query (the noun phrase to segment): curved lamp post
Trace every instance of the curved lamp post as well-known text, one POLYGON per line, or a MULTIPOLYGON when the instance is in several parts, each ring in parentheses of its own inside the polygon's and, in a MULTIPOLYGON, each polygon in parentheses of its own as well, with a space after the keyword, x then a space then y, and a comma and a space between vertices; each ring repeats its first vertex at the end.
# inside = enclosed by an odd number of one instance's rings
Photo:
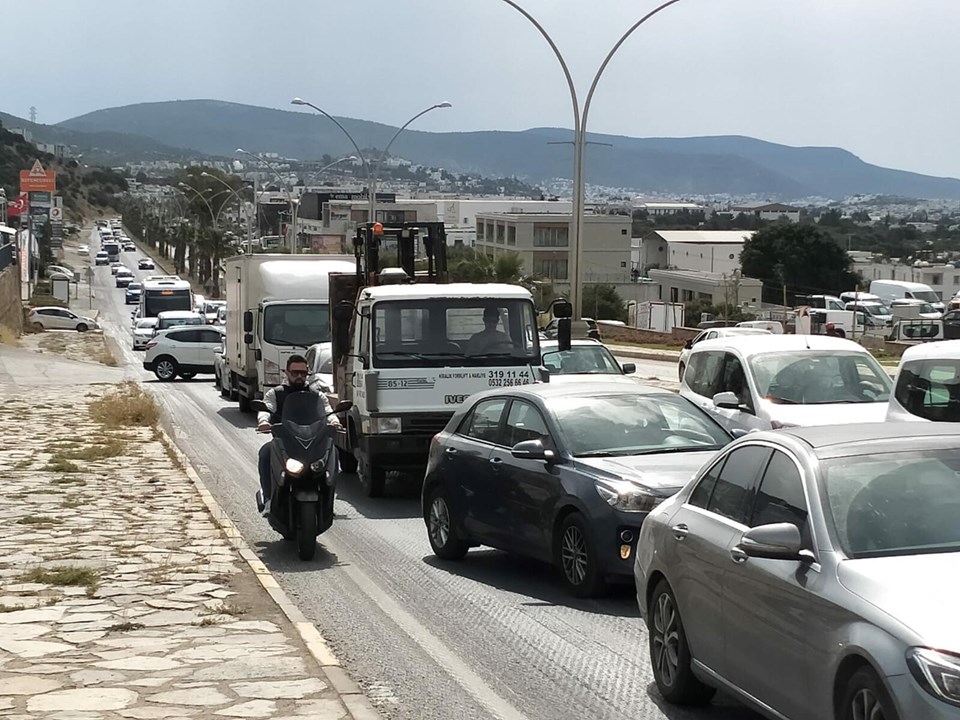
POLYGON ((239 193, 220 177, 209 173, 205 171, 201 171, 201 176, 213 179, 220 183, 236 197, 239 204, 243 207, 247 222, 247 254, 252 254, 252 221, 246 209, 246 205, 239 193))
MULTIPOLYGON (((243 154, 253 158, 273 172, 277 179, 280 189, 286 196, 290 211, 292 234, 290 252, 295 254, 296 250, 296 230, 295 226, 296 222, 295 207, 291 193, 286 189, 284 180, 276 166, 259 154, 248 151, 242 148, 237 148, 235 152, 238 154, 243 154)), ((255 187, 255 206, 259 206, 259 196, 255 187)))
POLYGON ((585 189, 583 167, 589 109, 599 80, 613 56, 633 33, 637 29, 651 18, 670 6, 676 4, 680 0, 667 0, 642 17, 625 32, 607 54, 594 76, 581 112, 572 76, 566 63, 556 44, 540 23, 514 0, 502 0, 531 22, 548 43, 555 55, 565 76, 573 105, 574 123, 574 155, 572 212, 573 216, 569 274, 571 288, 570 300, 573 307, 574 319, 580 319, 582 315, 581 309, 583 284, 580 270, 583 257, 583 244, 585 189))
MULTIPOLYGON (((291 104, 310 107, 335 123, 351 142, 363 164, 367 175, 368 185, 368 222, 376 222, 376 188, 380 166, 380 161, 372 171, 370 165, 363 155, 356 141, 338 120, 322 109, 312 103, 297 97, 292 100, 291 104)), ((383 152, 384 157, 396 139, 407 127, 420 117, 436 109, 443 109, 452 107, 452 103, 444 101, 432 105, 413 116, 398 129, 388 143, 383 152)))

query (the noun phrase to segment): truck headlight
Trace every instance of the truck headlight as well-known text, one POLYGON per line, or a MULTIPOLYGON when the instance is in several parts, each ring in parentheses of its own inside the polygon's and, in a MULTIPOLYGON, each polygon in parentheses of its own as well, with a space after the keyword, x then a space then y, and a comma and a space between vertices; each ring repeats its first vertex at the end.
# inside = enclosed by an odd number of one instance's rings
POLYGON ((369 434, 397 434, 401 433, 402 424, 400 417, 373 417, 369 419, 369 434))
POLYGON ((907 663, 913 676, 926 691, 939 699, 956 706, 960 706, 960 657, 928 648, 916 647, 909 649, 906 654, 907 663))
POLYGON ((595 487, 599 495, 609 504, 616 509, 627 512, 650 512, 666 498, 657 495, 648 489, 636 483, 620 480, 595 480, 595 487))
POLYGON ((277 385, 281 383, 280 371, 281 369, 277 363, 265 358, 263 362, 264 374, 264 385, 277 385))
POLYGON ((294 477, 300 476, 304 469, 304 464, 300 461, 292 458, 288 458, 285 463, 285 467, 286 473, 294 477))

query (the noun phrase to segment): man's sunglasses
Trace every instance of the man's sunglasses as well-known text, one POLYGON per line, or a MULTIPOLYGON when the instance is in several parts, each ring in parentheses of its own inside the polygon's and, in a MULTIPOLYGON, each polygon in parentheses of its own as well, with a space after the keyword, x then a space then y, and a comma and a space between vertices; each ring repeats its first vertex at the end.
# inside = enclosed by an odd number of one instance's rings
POLYGON ((301 376, 305 377, 309 374, 307 370, 287 370, 287 373, 292 376, 297 376, 297 377, 301 376))

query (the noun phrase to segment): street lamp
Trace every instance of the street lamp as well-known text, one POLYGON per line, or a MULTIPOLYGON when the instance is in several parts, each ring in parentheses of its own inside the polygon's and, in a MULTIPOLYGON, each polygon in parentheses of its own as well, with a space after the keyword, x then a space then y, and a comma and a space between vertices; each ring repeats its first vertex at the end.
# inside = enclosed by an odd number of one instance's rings
POLYGON ((246 205, 238 192, 219 176, 211 174, 203 170, 200 176, 214 179, 219 182, 237 198, 239 204, 243 207, 247 222, 247 254, 252 254, 252 221, 246 209, 246 205))
MULTIPOLYGON (((351 142, 364 166, 368 182, 368 201, 369 205, 368 216, 368 221, 372 223, 376 221, 375 213, 376 209, 376 186, 378 179, 376 174, 379 172, 380 162, 374 172, 371 172, 370 165, 364 157, 356 141, 338 120, 322 109, 312 103, 297 97, 290 102, 294 105, 310 107, 335 123, 351 142)), ((383 152, 385 156, 390 147, 400 134, 404 130, 418 118, 433 110, 453 107, 451 102, 444 101, 430 106, 413 116, 398 129, 389 142, 383 152)))
MULTIPOLYGON (((286 195, 290 209, 292 233, 290 252, 295 254, 296 250, 296 218, 295 209, 291 193, 285 188, 285 182, 278 169, 264 157, 260 155, 246 150, 242 148, 237 148, 235 152, 238 154, 248 155, 264 165, 274 173, 278 180, 281 191, 286 195)), ((255 207, 259 207, 259 196, 256 187, 256 178, 254 191, 255 195, 255 207)))
POLYGON ((573 105, 574 125, 574 139, 573 196, 572 200, 573 230, 568 274, 571 282, 570 300, 573 307, 573 318, 579 320, 582 316, 581 308, 583 284, 580 270, 583 257, 583 207, 585 203, 585 188, 583 168, 587 121, 590 105, 599 80, 613 56, 634 31, 651 18, 680 0, 667 0, 642 17, 627 30, 607 54, 596 73, 591 84, 581 112, 572 76, 566 63, 556 44, 540 23, 514 0, 502 0, 516 10, 534 25, 550 46, 556 57, 565 76, 573 105))

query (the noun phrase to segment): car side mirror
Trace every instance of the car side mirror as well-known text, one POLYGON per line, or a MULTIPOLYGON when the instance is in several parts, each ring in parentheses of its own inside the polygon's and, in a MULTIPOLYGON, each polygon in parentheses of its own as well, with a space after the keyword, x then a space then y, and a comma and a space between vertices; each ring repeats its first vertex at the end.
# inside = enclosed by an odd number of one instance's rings
POLYGON ((542 441, 538 440, 528 440, 515 444, 511 450, 512 456, 517 459, 532 460, 542 460, 548 463, 552 463, 556 462, 557 458, 556 454, 551 450, 544 448, 542 441))
POLYGON ((353 407, 353 403, 349 400, 339 401, 334 410, 335 413, 340 413, 348 411, 353 407))
POLYGON ((693 343, 692 339, 688 339, 684 344, 684 348, 687 349, 692 349, 693 345, 693 343))
POLYGON ((634 374, 636 371, 636 365, 633 363, 624 363, 622 366, 622 370, 624 374, 634 374))
POLYGON ((747 430, 743 428, 735 428, 729 431, 734 439, 737 439, 745 436, 754 431, 752 430, 747 430))
POLYGON ((714 406, 724 409, 740 410, 740 402, 737 396, 732 392, 727 391, 715 394, 712 399, 714 406))
POLYGON ((802 541, 799 529, 791 523, 775 523, 755 527, 744 533, 739 544, 740 549, 750 557, 785 560, 801 560, 802 541))
POLYGON ((269 412, 269 411, 264 401, 260 399, 255 399, 250 401, 251 408, 259 412, 269 412))

